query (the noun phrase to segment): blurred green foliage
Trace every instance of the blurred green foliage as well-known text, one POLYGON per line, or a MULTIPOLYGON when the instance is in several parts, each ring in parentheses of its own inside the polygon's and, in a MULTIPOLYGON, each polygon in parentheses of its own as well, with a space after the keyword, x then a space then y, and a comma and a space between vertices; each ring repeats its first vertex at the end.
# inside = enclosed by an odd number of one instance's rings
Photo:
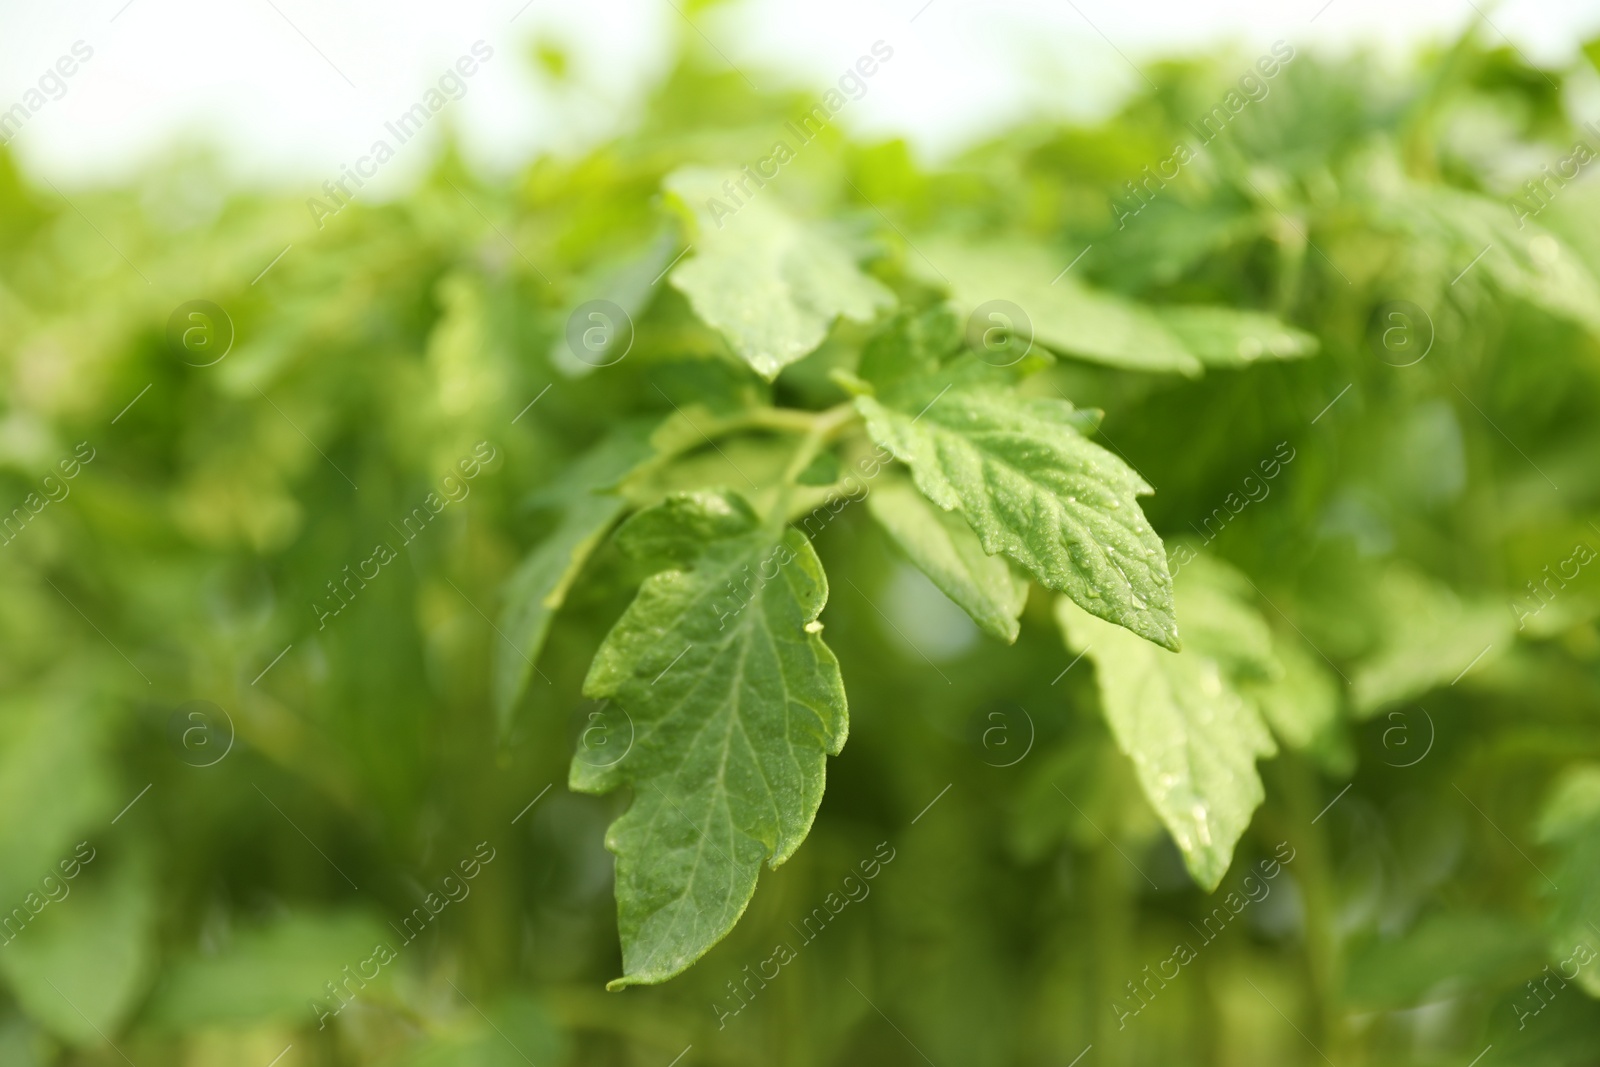
MULTIPOLYGON (((783 248, 757 242, 674 256, 719 232, 666 178, 764 160, 817 94, 758 95, 715 60, 685 55, 628 134, 577 159, 541 158, 510 182, 484 183, 447 150, 405 200, 347 208, 314 229, 302 197, 226 193, 203 158, 178 158, 128 189, 40 188, 0 155, 0 510, 0 678, 0 1062, 10 1064, 1062 1064, 1253 1064, 1457 1064, 1585 1064, 1600 1044, 1600 855, 1600 586, 1589 563, 1600 540, 1600 195, 1591 183, 1521 185, 1598 138, 1567 112, 1594 71, 1541 71, 1469 37, 1400 75, 1370 59, 1215 57, 1153 68, 1155 87, 1096 128, 1031 122, 934 168, 899 142, 855 142, 830 123, 794 153, 751 211, 788 213, 783 248), (839 507, 811 542, 832 587, 822 616, 853 719, 805 843, 760 882, 733 932, 671 982, 607 994, 622 965, 606 827, 631 801, 568 792, 569 760, 628 736, 581 688, 590 662, 648 573, 608 536, 614 521, 677 490, 724 485, 765 511, 824 505, 865 439, 833 439, 797 471, 788 411, 806 420, 901 372, 863 355, 900 309, 972 308, 991 297, 1020 304, 1036 333, 1017 395, 1090 407, 1080 427, 1156 490, 1139 500, 1178 575, 1178 657, 1053 601, 894 481, 871 507, 839 507), (632 347, 605 367, 586 366, 566 341, 572 311, 602 298, 632 317, 632 347), (1171 800, 1171 766, 1215 784, 1231 822, 1225 842, 1171 800), (779 328, 728 295, 771 276, 795 286, 779 328), (232 348, 214 362, 221 320, 174 310, 211 299, 231 323, 232 348), (1221 101, 1229 121, 1209 140, 1194 129, 1221 101)), ((536 53, 551 78, 567 71, 552 45, 536 53)))

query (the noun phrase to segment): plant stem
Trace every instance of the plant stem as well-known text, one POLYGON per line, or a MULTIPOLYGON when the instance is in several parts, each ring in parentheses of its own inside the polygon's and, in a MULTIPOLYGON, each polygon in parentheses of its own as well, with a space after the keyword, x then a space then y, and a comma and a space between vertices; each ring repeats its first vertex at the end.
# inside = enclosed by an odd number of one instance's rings
POLYGON ((810 435, 820 419, 830 416, 837 408, 817 413, 788 408, 762 407, 740 412, 734 415, 697 422, 680 411, 680 416, 698 433, 694 437, 687 436, 681 443, 665 449, 636 469, 635 476, 654 473, 684 455, 727 435, 749 430, 769 430, 779 432, 810 435))
POLYGON ((786 483, 793 483, 815 459, 822 449, 842 432, 856 416, 854 405, 847 401, 812 416, 808 430, 784 474, 782 480, 786 483))
POLYGON ((768 517, 769 521, 781 527, 789 522, 789 512, 799 489, 798 478, 816 458, 823 448, 836 438, 857 417, 852 403, 846 402, 813 415, 809 427, 780 478, 779 490, 768 517))

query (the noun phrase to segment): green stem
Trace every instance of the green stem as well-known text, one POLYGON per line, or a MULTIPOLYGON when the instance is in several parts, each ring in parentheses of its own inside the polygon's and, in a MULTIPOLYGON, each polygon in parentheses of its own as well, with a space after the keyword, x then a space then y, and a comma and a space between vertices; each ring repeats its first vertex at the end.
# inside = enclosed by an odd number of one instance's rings
POLYGON ((822 449, 836 438, 857 417, 853 403, 845 402, 811 416, 808 430, 784 474, 782 480, 786 483, 793 483, 816 458, 822 449))
POLYGON ((713 417, 706 421, 696 421, 680 413, 698 433, 692 437, 687 435, 682 443, 659 453, 637 469, 638 476, 652 474, 686 454, 728 435, 748 430, 767 430, 796 434, 809 434, 818 420, 834 409, 822 412, 811 412, 785 408, 763 407, 720 418, 713 417))
POLYGON ((1313 1036, 1332 1051, 1345 1052, 1346 1037, 1340 1005, 1341 965, 1336 922, 1336 905, 1331 892, 1333 873, 1326 836, 1312 821, 1321 801, 1319 791, 1320 777, 1313 766, 1299 753, 1286 752, 1272 765, 1285 802, 1287 836, 1297 853, 1294 863, 1302 893, 1305 939, 1304 951, 1305 975, 1315 1015, 1313 1036))
POLYGON ((826 447, 851 425, 857 416, 853 404, 846 402, 813 415, 810 426, 780 478, 780 489, 769 513, 769 521, 780 527, 789 521, 789 513, 799 489, 798 478, 826 447))

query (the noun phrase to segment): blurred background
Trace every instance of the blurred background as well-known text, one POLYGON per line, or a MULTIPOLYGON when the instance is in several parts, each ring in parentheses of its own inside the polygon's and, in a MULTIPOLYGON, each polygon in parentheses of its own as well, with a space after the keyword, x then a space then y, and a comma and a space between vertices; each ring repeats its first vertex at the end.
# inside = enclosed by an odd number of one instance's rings
MULTIPOLYGON (((231 179, 259 184, 322 178, 336 171, 470 42, 481 39, 519 59, 542 47, 565 55, 561 80, 523 62, 494 64, 449 119, 471 164, 505 176, 541 151, 581 151, 638 124, 643 99, 671 68, 682 35, 754 76, 763 90, 816 86, 880 37, 901 50, 895 71, 842 120, 852 133, 905 137, 922 156, 946 157, 1027 116, 1098 118, 1144 84, 1128 60, 1195 52, 1224 45, 1260 49, 1280 38, 1325 55, 1372 47, 1401 62, 1419 45, 1452 39, 1470 24, 1489 18, 1485 37, 1540 63, 1565 64, 1600 27, 1600 13, 1583 0, 1511 0, 1497 4, 1428 0, 1399 5, 1363 0, 1275 3, 1259 0, 1044 3, 959 0, 794 4, 758 2, 695 13, 695 31, 684 29, 685 5, 647 0, 603 0, 582 4, 470 1, 446 5, 362 2, 333 5, 260 2, 222 6, 191 0, 41 5, 8 13, 0 54, 10 102, 72 41, 82 39, 96 50, 92 67, 12 148, 31 171, 79 184, 122 180, 183 144, 213 149, 231 179)), ((395 196, 426 167, 421 152, 386 175, 375 191, 395 196)), ((429 131, 427 144, 435 148, 443 131, 429 131)))
POLYGON ((1600 568, 1600 185, 1600 8, 1573 0, 1498 3, 811 3, 619 0, 391 5, 111 0, 9 9, 0 16, 0 1060, 2 1065, 833 1065, 1600 1064, 1600 568), (580 688, 590 657, 640 579, 603 543, 544 637, 532 639, 514 575, 571 511, 577 459, 622 421, 665 419, 672 396, 821 407, 842 395, 819 367, 849 365, 862 341, 847 325, 773 384, 759 382, 660 280, 681 237, 658 189, 675 167, 748 163, 878 41, 893 56, 790 168, 775 197, 839 234, 901 299, 933 299, 920 248, 1012 247, 1140 308, 1208 302, 1271 314, 1316 338, 1314 356, 1280 360, 1228 345, 1195 378, 1055 360, 1032 387, 1107 412, 1100 436, 1158 488, 1145 510, 1167 543, 1237 567, 1298 688, 1262 771, 1267 796, 1216 894, 1197 889, 1102 720, 1091 662, 1078 663, 1036 588, 1015 646, 985 637, 853 507, 816 540, 834 588, 824 619, 851 697, 851 732, 808 842, 761 886, 734 934, 671 983, 607 994, 621 967, 605 829, 628 799, 567 791, 572 754, 623 738, 580 688), (563 342, 573 308, 602 293, 628 305, 635 348, 613 368, 576 366, 563 342), (1291 56, 1213 140, 1193 126, 1285 44, 1291 56), (873 857, 880 873, 813 939, 795 927, 873 857), (1127 185, 1200 139, 1207 150, 1146 204, 1127 185), (747 975, 801 939, 799 957, 754 996, 747 975), (1261 497, 1244 481, 1275 456, 1279 473, 1261 497), (429 91, 449 101, 398 131, 429 91))

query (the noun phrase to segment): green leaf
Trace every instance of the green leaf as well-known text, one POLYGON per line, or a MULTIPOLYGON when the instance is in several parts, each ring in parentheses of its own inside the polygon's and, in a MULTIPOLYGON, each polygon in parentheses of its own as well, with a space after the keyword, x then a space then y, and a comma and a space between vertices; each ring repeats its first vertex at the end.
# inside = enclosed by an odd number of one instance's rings
POLYGON ((1377 591, 1382 634, 1378 647, 1358 663, 1351 679, 1353 703, 1357 717, 1370 717, 1384 708, 1418 697, 1443 684, 1454 684, 1468 669, 1479 670, 1510 648, 1513 640, 1512 615, 1502 606, 1460 598, 1452 589, 1407 567, 1395 565, 1384 574, 1377 591))
POLYGON ((1145 205, 1136 218, 1114 231, 1110 231, 1085 258, 1084 267, 1092 265, 1101 281, 1114 290, 1140 292, 1166 288, 1193 272, 1205 261, 1261 237, 1263 219, 1234 201, 1208 201, 1191 205, 1173 199, 1158 199, 1145 205))
POLYGON ((94 825, 114 815, 117 804, 100 740, 106 727, 92 699, 67 687, 48 686, 14 693, 0 707, 0 858, 0 900, 13 902, 36 886, 37 880, 70 856, 74 844, 94 825), (39 804, 39 797, 50 797, 50 803, 39 804))
POLYGON ((1028 580, 1014 572, 1004 557, 987 554, 971 528, 956 514, 937 509, 906 480, 885 474, 869 493, 866 501, 875 520, 885 529, 906 554, 951 600, 964 609, 983 630, 1011 644, 1019 633, 1019 618, 1028 594, 1028 580))
POLYGON ((1271 631, 1252 604, 1254 590, 1242 573, 1210 556, 1196 553, 1182 568, 1183 579, 1181 609, 1186 636, 1185 647, 1219 662, 1231 678, 1255 682, 1276 680, 1283 672, 1275 656, 1271 631))
POLYGON ((570 785, 576 791, 600 793, 628 784, 634 792, 631 806, 609 829, 606 846, 617 855, 616 890, 625 974, 610 987, 664 981, 687 968, 730 930, 750 901, 763 860, 775 867, 790 857, 807 834, 822 796, 826 756, 840 752, 847 730, 845 694, 836 659, 817 634, 828 587, 819 560, 801 532, 764 526, 740 496, 722 492, 678 495, 631 518, 617 533, 624 552, 661 569, 649 578, 598 650, 584 685, 585 696, 616 700, 632 724, 634 743, 625 756, 601 766, 579 754, 571 764, 570 785))
MULTIPOLYGON (((585 351, 582 359, 573 350, 566 329, 567 323, 580 306, 595 300, 608 300, 620 307, 630 320, 635 320, 645 311, 656 294, 656 283, 678 253, 680 241, 672 226, 665 225, 649 241, 629 251, 625 256, 605 261, 573 281, 569 288, 577 295, 577 300, 564 308, 548 353, 549 363, 569 378, 580 378, 624 357, 627 353, 610 350, 609 345, 597 351, 585 351)), ((620 339, 625 324, 605 323, 607 340, 620 339)))
POLYGON ((1600 283, 1573 250, 1537 223, 1526 222, 1519 228, 1515 216, 1502 201, 1451 190, 1439 190, 1427 199, 1434 210, 1456 228, 1475 254, 1484 246, 1476 244, 1479 238, 1492 247, 1479 264, 1491 280, 1506 294, 1586 328, 1592 336, 1600 338, 1600 283))
POLYGON ((1203 364, 1213 367, 1242 367, 1256 362, 1305 358, 1316 353, 1319 346, 1316 337, 1286 325, 1271 315, 1222 307, 1183 306, 1158 308, 1159 318, 1203 364))
POLYGON ((1071 275, 1061 275, 1071 257, 1058 260, 1043 249, 1013 240, 996 246, 929 241, 918 244, 927 250, 928 263, 913 253, 908 262, 932 284, 946 284, 963 319, 988 301, 1007 300, 1021 308, 1030 322, 1033 338, 1055 351, 1089 361, 1129 370, 1178 373, 1193 377, 1202 373, 1201 363, 1152 309, 1078 283, 1071 275))
POLYGON ((1274 634, 1252 604, 1257 593, 1244 574, 1208 555, 1194 554, 1183 566, 1179 605, 1185 636, 1184 647, 1217 661, 1242 695, 1255 705, 1275 736, 1293 749, 1308 751, 1325 766, 1343 766, 1351 757, 1338 730, 1340 705, 1339 690, 1322 663, 1298 641, 1274 634))
POLYGON ((878 397, 860 396, 854 400, 873 439, 911 467, 917 487, 942 510, 961 510, 987 554, 1006 553, 1050 589, 1064 592, 1092 613, 1172 649, 1179 645, 1165 551, 1137 505, 1136 496, 1153 491, 1125 462, 1081 436, 1086 416, 1064 400, 1020 397, 1010 390, 986 384, 994 372, 967 355, 926 373, 900 377, 878 397))
POLYGON ((33 1018, 68 1043, 85 1047, 98 1045, 120 1029, 153 972, 155 961, 155 892, 149 871, 139 860, 128 860, 103 873, 87 866, 74 881, 57 878, 52 892, 65 895, 47 900, 36 917, 0 950, 0 967, 18 1001, 33 1018))
MULTIPOLYGON (((1595 930, 1596 916, 1600 914, 1600 764, 1578 763, 1564 771, 1545 800, 1537 825, 1537 839, 1560 856, 1560 867, 1555 872, 1554 906, 1547 918, 1548 937, 1547 944, 1552 959, 1565 959, 1579 943, 1600 949, 1600 931, 1595 930)), ((1600 970, 1592 966, 1581 969, 1577 981, 1591 996, 1600 997, 1600 970)))
POLYGON ((1456 189, 1401 182, 1397 188, 1383 187, 1374 209, 1381 223, 1405 235, 1411 270, 1439 290, 1431 307, 1443 306, 1447 292, 1458 284, 1483 285, 1583 327, 1600 338, 1600 283, 1578 255, 1530 216, 1540 212, 1540 201, 1521 192, 1504 201, 1456 189))
POLYGON ((1319 658, 1296 640, 1279 635, 1273 646, 1275 657, 1283 670, 1276 679, 1246 683, 1246 692, 1253 698, 1276 737, 1291 749, 1308 752, 1321 766, 1331 771, 1342 767, 1346 774, 1353 759, 1347 740, 1340 732, 1341 721, 1339 684, 1319 658))
POLYGON ((1177 844, 1193 877, 1207 891, 1215 889, 1230 863, 1233 849, 1265 794, 1254 762, 1277 751, 1256 707, 1240 689, 1240 676, 1249 672, 1253 653, 1241 657, 1239 650, 1258 649, 1267 629, 1253 610, 1202 581, 1192 562, 1179 573, 1178 608, 1191 642, 1182 652, 1169 652, 1091 616, 1065 598, 1057 599, 1057 615, 1071 647, 1094 660, 1103 711, 1120 748, 1131 757, 1143 790, 1177 844))
POLYGON ((50 1043, 38 1028, 20 1016, 13 1016, 0 1023, 0 1061, 11 1067, 51 1067, 56 1061, 54 1050, 48 1048, 50 1043))
POLYGON ((1448 912, 1430 916, 1399 938, 1358 943, 1351 954, 1345 994, 1349 1001, 1368 1010, 1395 1010, 1438 1001, 1448 996, 1509 986, 1539 969, 1541 952, 1537 928, 1514 916, 1448 912))
POLYGON ((499 628, 512 647, 501 641, 495 645, 494 694, 497 720, 502 735, 509 728, 513 711, 534 670, 553 619, 589 556, 628 505, 620 495, 602 493, 649 457, 652 451, 645 428, 631 425, 615 431, 572 467, 547 497, 562 500, 565 512, 557 528, 526 557, 507 583, 506 603, 499 628))
POLYGON ((859 270, 847 249, 814 226, 792 217, 777 204, 775 193, 759 190, 741 205, 722 188, 726 175, 706 168, 683 168, 667 176, 662 187, 686 207, 693 221, 691 240, 695 252, 672 271, 670 282, 687 296, 697 315, 724 335, 736 353, 768 380, 821 344, 838 316, 869 323, 880 309, 894 305, 893 293, 859 270))
POLYGON ((1600 825, 1600 765, 1578 764, 1568 769, 1552 790, 1541 812, 1538 825, 1539 840, 1546 842, 1561 842, 1579 838, 1600 825))
MULTIPOLYGON (((1164 552, 1133 497, 1151 490, 1124 463, 1081 436, 1098 425, 1099 411, 1076 409, 1061 399, 1022 399, 1007 387, 1017 379, 1016 369, 989 367, 965 351, 956 319, 950 308, 939 307, 918 315, 902 314, 877 331, 864 348, 859 370, 878 395, 856 398, 872 437, 911 466, 917 486, 946 512, 961 509, 985 554, 1007 553, 1051 588, 1067 592, 1092 611, 1164 644, 1176 644, 1164 552), (1118 553, 1136 554, 1146 565, 1119 563, 1118 553), (1133 516, 1131 527, 1119 523, 1120 516, 1133 516)), ((946 559, 935 563, 931 542, 917 550, 907 539, 920 533, 920 524, 908 520, 889 530, 941 589, 995 635, 1014 640, 1015 621, 993 611, 1024 595, 1009 578, 987 595, 976 594, 946 559)), ((873 507, 882 523, 885 501, 873 507)))
POLYGON ((525 995, 514 994, 483 1005, 481 1014, 476 996, 470 1006, 464 1002, 453 1019, 433 1019, 427 1035, 400 1058, 396 1067, 523 1067, 565 1062, 563 1033, 544 1005, 525 995))
POLYGON ((874 332, 863 346, 858 368, 859 374, 869 385, 869 391, 881 392, 934 373, 960 353, 963 343, 961 331, 953 309, 948 306, 939 306, 920 313, 903 310, 874 332))
POLYGON ((784 500, 797 506, 803 499, 817 501, 827 496, 825 490, 813 486, 796 493, 784 475, 796 454, 793 434, 753 433, 727 433, 728 427, 746 426, 747 411, 720 418, 698 404, 685 404, 664 420, 651 438, 660 458, 645 464, 620 482, 617 491, 636 508, 647 508, 676 493, 697 491, 709 486, 735 486, 753 508, 767 513, 784 500))
POLYGON ((270 1022, 316 1023, 321 1008, 337 1012, 340 1001, 327 991, 330 982, 346 997, 378 994, 392 979, 392 965, 379 969, 377 977, 363 983, 345 973, 356 975, 374 958, 375 948, 381 944, 397 953, 405 944, 371 916, 360 912, 320 913, 293 913, 268 926, 242 930, 222 952, 209 956, 193 955, 170 964, 144 1016, 159 1027, 181 1030, 270 1022))

